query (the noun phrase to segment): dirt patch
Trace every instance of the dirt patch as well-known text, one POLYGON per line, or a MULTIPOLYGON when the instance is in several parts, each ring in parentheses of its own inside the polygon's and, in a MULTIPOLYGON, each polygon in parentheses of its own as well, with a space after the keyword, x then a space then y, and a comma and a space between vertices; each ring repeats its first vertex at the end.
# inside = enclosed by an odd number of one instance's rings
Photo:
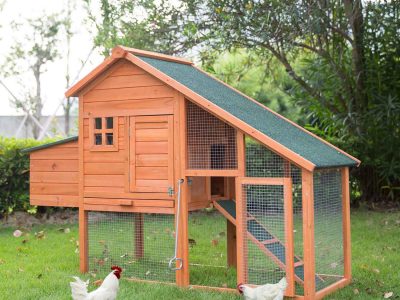
POLYGON ((25 212, 16 212, 6 217, 0 218, 0 227, 19 227, 28 228, 34 225, 49 224, 61 225, 78 223, 78 210, 66 209, 64 210, 56 211, 49 213, 40 214, 32 215, 25 212))

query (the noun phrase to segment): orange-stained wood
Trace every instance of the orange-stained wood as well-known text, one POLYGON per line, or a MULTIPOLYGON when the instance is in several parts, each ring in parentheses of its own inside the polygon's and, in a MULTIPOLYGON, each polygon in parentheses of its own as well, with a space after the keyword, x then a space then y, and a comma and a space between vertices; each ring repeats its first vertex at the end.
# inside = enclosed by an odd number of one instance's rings
POLYGON ((142 213, 138 213, 134 215, 135 221, 135 237, 134 235, 135 243, 135 259, 139 259, 144 257, 144 244, 145 246, 144 239, 144 217, 142 213))
POLYGON ((78 172, 43 172, 31 171, 30 174, 30 182, 33 183, 70 183, 77 184, 78 182, 78 172))
POLYGON ((129 152, 130 191, 135 192, 163 192, 166 199, 170 197, 167 192, 168 188, 173 186, 174 151, 173 126, 173 115, 163 115, 161 116, 138 116, 130 117, 130 154, 129 152), (150 128, 152 124, 155 128, 150 128), (157 153, 157 149, 162 153, 157 153), (146 125, 144 129, 142 125, 146 125))
POLYGON ((78 207, 79 203, 78 204, 79 197, 77 196, 65 195, 39 195, 31 194, 30 197, 30 205, 47 206, 72 207, 78 207))
POLYGON ((144 199, 122 199, 118 198, 116 199, 106 198, 108 199, 100 198, 84 198, 84 204, 99 205, 120 206, 145 207, 151 207, 149 206, 158 207, 163 207, 170 208, 174 207, 174 202, 171 200, 144 199))
MULTIPOLYGON (((175 108, 175 114, 177 123, 175 125, 176 142, 174 146, 176 153, 177 153, 175 162, 176 170, 174 187, 176 192, 178 189, 177 183, 179 179, 184 179, 184 183, 182 185, 181 202, 178 221, 180 226, 178 238, 179 245, 177 254, 178 258, 183 258, 183 266, 181 270, 176 271, 176 282, 178 286, 186 287, 190 284, 189 269, 189 242, 188 225, 189 227, 188 219, 190 196, 191 198, 190 190, 188 183, 189 178, 185 176, 185 171, 187 167, 186 157, 187 153, 186 128, 186 105, 184 97, 180 93, 176 93, 175 96, 177 100, 175 108)), ((175 214, 177 219, 177 204, 175 214)), ((175 193, 176 201, 177 199, 177 193, 175 193)))
POLYGON ((341 169, 342 185, 342 197, 343 231, 343 237, 344 259, 344 277, 350 280, 352 276, 351 263, 351 232, 350 225, 351 227, 350 216, 350 201, 349 172, 349 168, 347 167, 341 169))
POLYGON ((99 102, 85 103, 84 117, 88 117, 92 114, 96 114, 96 116, 111 116, 116 115, 125 116, 134 115, 138 116, 142 115, 163 114, 172 114, 173 112, 174 99, 171 97, 158 98, 154 99, 150 99, 145 95, 143 95, 143 98, 135 100, 124 100, 108 102, 99 102))
POLYGON ((147 57, 154 58, 162 60, 174 62, 191 65, 193 64, 191 61, 181 58, 154 52, 147 51, 134 48, 127 47, 118 45, 120 46, 115 46, 116 51, 121 50, 129 52, 133 54, 147 57))
POLYGON ((34 182, 30 184, 30 192, 31 194, 42 195, 78 195, 78 184, 64 183, 38 183, 34 182))
POLYGON ((146 87, 150 86, 165 85, 161 81, 154 77, 148 74, 142 74, 138 75, 134 74, 132 75, 109 76, 102 81, 100 83, 93 87, 93 90, 112 89, 126 88, 139 87, 146 87))
MULTIPOLYGON (((84 173, 85 175, 84 166, 85 155, 84 146, 84 138, 80 138, 78 141, 79 149, 79 179, 78 189, 79 203, 79 249, 80 271, 83 273, 88 271, 88 220, 88 212, 84 208, 84 173)), ((83 137, 84 124, 83 111, 83 95, 79 102, 79 136, 83 137)))
POLYGON ((236 200, 236 221, 237 253, 237 283, 247 283, 247 250, 246 235, 247 229, 246 222, 247 224, 246 215, 246 200, 243 196, 241 178, 237 177, 235 182, 236 200))
POLYGON ((295 292, 295 288, 294 257, 294 242, 293 229, 294 231, 293 222, 293 210, 292 187, 292 181, 291 177, 286 177, 284 180, 284 216, 285 238, 285 263, 286 277, 288 284, 286 291, 286 296, 294 296, 295 292))
POLYGON ((351 283, 351 279, 347 278, 344 278, 340 280, 317 292, 314 299, 319 300, 339 289, 344 287, 350 284, 351 283))
POLYGON ((227 263, 228 267, 235 267, 236 269, 237 263, 237 251, 236 230, 236 226, 233 224, 227 219, 226 221, 227 227, 227 263))
POLYGON ((30 154, 31 159, 36 160, 78 160, 78 150, 77 148, 73 148, 59 147, 55 146, 53 147, 47 148, 35 151, 30 154))
POLYGON ((147 99, 174 97, 173 96, 173 90, 169 87, 165 85, 154 85, 156 86, 138 87, 128 88, 112 89, 92 90, 87 93, 84 98, 84 103, 97 102, 111 102, 121 100, 147 99))
POLYGON ((315 299, 316 288, 315 283, 315 256, 314 233, 314 204, 313 181, 313 173, 303 169, 302 172, 302 199, 303 221, 303 235, 304 257, 304 299, 309 300, 315 299))
POLYGON ((40 159, 38 160, 30 158, 30 172, 78 172, 78 159, 74 160, 56 159, 46 160, 40 159))
POLYGON ((185 86, 140 59, 129 53, 125 57, 125 58, 144 70, 155 76, 173 88, 185 95, 189 99, 199 105, 204 109, 212 114, 225 121, 231 125, 256 139, 265 145, 297 165, 311 171, 315 168, 315 165, 289 149, 285 147, 266 135, 252 127, 250 125, 235 117, 210 101, 189 89, 185 86))
POLYGON ((285 183, 285 179, 284 177, 280 178, 279 177, 273 178, 265 178, 247 177, 243 177, 245 178, 241 178, 242 185, 243 184, 251 184, 270 185, 284 185, 285 183))

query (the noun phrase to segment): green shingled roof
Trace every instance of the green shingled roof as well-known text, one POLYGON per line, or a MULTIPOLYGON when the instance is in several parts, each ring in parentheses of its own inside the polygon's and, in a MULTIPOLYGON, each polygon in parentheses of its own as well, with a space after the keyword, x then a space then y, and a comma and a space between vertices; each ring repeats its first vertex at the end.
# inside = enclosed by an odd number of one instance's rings
POLYGON ((53 142, 37 146, 29 148, 24 149, 20 152, 25 153, 31 153, 31 152, 39 150, 48 148, 53 146, 58 145, 64 144, 72 141, 76 141, 78 140, 78 136, 73 136, 53 142))
POLYGON ((346 166, 356 166, 358 162, 343 154, 327 144, 295 126, 289 122, 243 96, 237 92, 204 73, 189 65, 136 55, 140 59, 177 81, 198 94, 264 134, 289 149, 311 162, 318 168, 346 166))

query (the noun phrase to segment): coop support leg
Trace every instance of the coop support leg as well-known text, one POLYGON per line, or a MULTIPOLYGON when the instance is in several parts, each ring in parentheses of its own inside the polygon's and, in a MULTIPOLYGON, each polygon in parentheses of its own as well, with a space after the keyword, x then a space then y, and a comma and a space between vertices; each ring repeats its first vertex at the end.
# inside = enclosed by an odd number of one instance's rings
POLYGON ((316 292, 315 279, 315 262, 314 239, 314 204, 313 181, 313 173, 303 169, 302 172, 302 199, 303 221, 303 233, 304 255, 304 300, 310 300, 315 299, 316 292))
POLYGON ((242 194, 242 184, 241 179, 239 176, 236 180, 236 189, 235 187, 236 194, 236 224, 237 246, 237 284, 243 283, 247 283, 247 247, 246 238, 247 234, 246 215, 246 198, 242 194))
POLYGON ((286 276, 288 284, 286 291, 286 295, 291 297, 295 295, 295 287, 294 264, 294 248, 293 225, 293 212, 292 189, 292 179, 289 177, 284 177, 284 209, 285 243, 285 254, 286 276))
POLYGON ((236 242, 237 244, 236 237, 236 226, 233 224, 227 219, 226 221, 227 223, 227 263, 228 267, 232 267, 236 268, 237 266, 237 247, 236 242))
POLYGON ((79 244, 80 266, 80 270, 83 274, 84 273, 88 272, 88 212, 81 208, 79 210, 79 244))
POLYGON ((350 219, 350 199, 349 176, 349 168, 347 167, 341 170, 342 180, 342 201, 343 235, 344 260, 344 277, 349 280, 351 280, 351 242, 350 219))
MULTIPOLYGON (((179 218, 179 231, 178 240, 177 257, 182 258, 182 268, 176 271, 176 282, 178 286, 185 287, 189 285, 189 246, 188 239, 189 241, 188 230, 188 205, 190 194, 188 183, 188 177, 184 177, 184 183, 182 184, 180 209, 179 218)), ((174 214, 177 216, 177 213, 174 214)))
POLYGON ((135 258, 139 259, 144 257, 144 217, 142 213, 136 213, 134 217, 135 219, 135 258))

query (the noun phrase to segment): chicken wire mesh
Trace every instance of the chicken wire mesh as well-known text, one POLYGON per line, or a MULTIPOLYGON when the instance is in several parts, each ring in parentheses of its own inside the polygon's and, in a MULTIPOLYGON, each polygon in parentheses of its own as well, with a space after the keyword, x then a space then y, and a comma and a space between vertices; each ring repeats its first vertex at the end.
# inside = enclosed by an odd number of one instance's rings
POLYGON ((342 213, 342 190, 341 173, 339 169, 329 169, 327 170, 319 170, 314 172, 314 207, 315 253, 315 270, 317 275, 321 280, 316 280, 316 289, 320 290, 333 283, 343 278, 344 272, 343 232, 342 213))
POLYGON ((285 276, 284 266, 285 262, 284 203, 284 193, 282 185, 254 185, 246 184, 242 186, 243 191, 242 199, 246 204, 245 206, 247 210, 243 226, 247 232, 247 236, 244 249, 246 261, 246 283, 259 285, 267 283, 275 283, 285 276))
POLYGON ((281 157, 270 150, 250 137, 246 136, 246 177, 284 177, 285 173, 285 160, 281 157))
POLYGON ((201 108, 187 100, 187 137, 188 159, 188 169, 237 169, 236 133, 235 129, 201 108))
POLYGON ((168 266, 169 259, 174 255, 174 215, 131 213, 107 212, 88 212, 88 250, 89 272, 101 276, 108 274, 111 265, 118 265, 123 268, 123 276, 149 280, 175 282, 175 272, 170 270, 168 266))
POLYGON ((203 210, 197 210, 189 213, 189 257, 190 283, 195 285, 219 287, 223 287, 236 288, 236 268, 227 266, 227 221, 225 217, 216 211, 207 212, 203 210))

